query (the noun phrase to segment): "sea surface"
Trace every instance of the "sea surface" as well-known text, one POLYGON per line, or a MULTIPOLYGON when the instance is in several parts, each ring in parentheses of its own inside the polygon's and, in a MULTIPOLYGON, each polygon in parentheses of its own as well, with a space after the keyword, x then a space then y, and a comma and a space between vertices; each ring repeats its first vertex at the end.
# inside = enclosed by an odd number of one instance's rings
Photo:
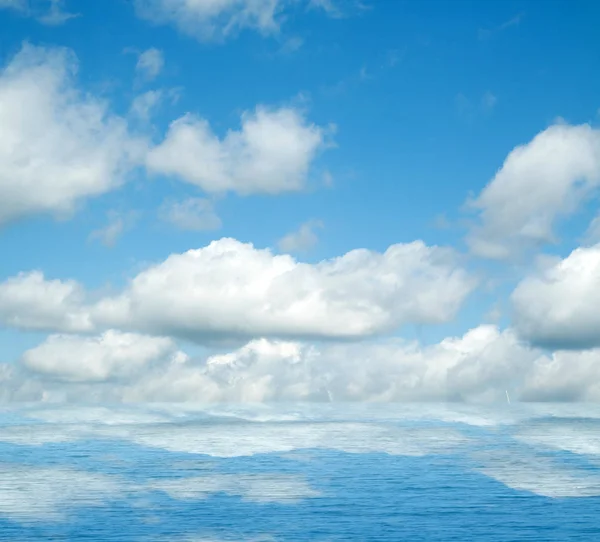
POLYGON ((50 404, 0 406, 0 541, 216 541, 600 541, 600 405, 501 405, 495 408, 463 405, 349 404, 221 405, 65 406, 50 404))

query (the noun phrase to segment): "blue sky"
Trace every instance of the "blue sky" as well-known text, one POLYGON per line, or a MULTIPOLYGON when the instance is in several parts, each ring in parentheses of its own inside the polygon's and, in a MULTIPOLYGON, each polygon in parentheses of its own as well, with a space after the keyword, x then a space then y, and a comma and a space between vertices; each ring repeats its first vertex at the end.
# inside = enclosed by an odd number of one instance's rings
MULTIPOLYGON (((594 355, 599 321, 580 303, 591 302, 597 283, 576 274, 594 275, 595 244, 581 240, 596 214, 595 193, 600 175, 597 128, 600 89, 597 25, 600 9, 594 2, 480 2, 328 1, 216 2, 210 14, 203 0, 112 0, 105 2, 0 0, 0 58, 5 69, 1 85, 10 88, 11 66, 38 91, 18 151, 11 147, 11 130, 20 131, 26 118, 9 123, 0 138, 5 165, 0 177, 4 196, 23 189, 19 205, 28 200, 24 183, 28 164, 39 164, 35 179, 48 173, 45 191, 63 179, 83 178, 69 152, 59 164, 60 148, 37 155, 55 144, 46 140, 21 154, 28 136, 60 126, 75 152, 88 152, 105 141, 91 128, 66 120, 74 103, 105 109, 102 130, 116 121, 128 133, 101 158, 110 161, 121 145, 133 153, 124 171, 105 169, 94 181, 104 188, 81 192, 59 213, 64 202, 35 204, 26 212, 7 210, 0 231, 0 289, 20 273, 40 270, 47 281, 77 281, 90 303, 129 294, 130 279, 150 266, 227 237, 316 265, 359 248, 371 251, 364 279, 307 279, 306 286, 347 300, 357 286, 369 283, 371 270, 383 269, 367 298, 351 300, 339 315, 333 305, 299 303, 303 314, 283 324, 248 325, 253 313, 227 306, 200 316, 183 302, 159 323, 148 315, 95 316, 97 322, 76 327, 55 323, 77 309, 37 297, 34 304, 0 296, 2 362, 19 365, 24 351, 42 343, 48 334, 72 334, 84 343, 108 329, 173 339, 192 356, 214 347, 215 336, 232 350, 251 340, 300 340, 304 349, 310 341, 361 340, 361 344, 405 338, 433 348, 446 337, 459 337, 482 324, 498 325, 493 340, 504 336, 546 360, 557 350, 572 356, 594 355), (201 146, 187 154, 169 128, 179 119, 198 136, 205 122, 227 174, 206 173, 201 146), (414 259, 376 263, 389 246, 416 241, 454 251, 452 264, 439 264, 437 248, 414 259), (256 134, 260 153, 249 139, 226 139, 263 107, 266 120, 294 133, 271 136, 265 123, 256 134), (57 72, 65 66, 77 74, 62 77, 54 96, 27 62, 18 64, 26 49, 37 64, 57 72), (586 261, 553 287, 558 262, 545 256, 567 259, 576 247, 584 246, 586 261), (510 153, 519 145, 529 145, 531 161, 502 169, 510 153), (47 94, 57 100, 49 117, 33 119, 47 94), (509 213, 529 196, 522 229, 509 213), (315 321, 331 322, 333 331, 315 331, 307 322, 313 309, 315 321), (585 283, 572 307, 558 297, 585 283), (535 152, 533 139, 549 127, 548 137, 535 152), (141 100, 153 97, 157 107, 141 111, 141 100), (545 203, 545 184, 559 187, 545 203), (464 207, 470 197, 482 205, 470 210, 464 207), (401 285, 385 291, 390 275, 401 285), (488 184, 496 191, 487 200, 482 194, 488 184), (77 146, 83 133, 93 144, 77 146)), ((0 111, 29 106, 7 92, 0 95, 0 111)), ((200 307, 208 301, 183 289, 179 299, 200 307)), ((236 289, 236 273, 219 285, 228 293, 236 289)), ((140 313, 169 311, 149 300, 140 313)), ((238 274, 252 264, 238 259, 238 274)), ((579 397, 596 397, 587 387, 579 397)))

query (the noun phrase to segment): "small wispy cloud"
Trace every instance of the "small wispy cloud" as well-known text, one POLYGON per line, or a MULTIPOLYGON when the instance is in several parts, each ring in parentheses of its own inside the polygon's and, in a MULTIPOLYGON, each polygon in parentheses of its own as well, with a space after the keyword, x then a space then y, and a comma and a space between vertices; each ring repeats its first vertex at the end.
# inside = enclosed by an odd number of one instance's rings
POLYGON ((88 238, 89 241, 98 241, 106 247, 111 248, 115 246, 118 240, 125 231, 133 226, 139 217, 139 212, 135 211, 130 211, 126 213, 122 213, 115 211, 110 211, 107 217, 109 222, 103 227, 95 230, 91 232, 88 238))
POLYGON ((221 228, 222 224, 221 220, 215 211, 213 203, 210 200, 202 198, 189 198, 182 201, 166 201, 159 210, 159 218, 164 221, 170 223, 181 230, 200 231, 216 230, 221 228))
POLYGON ((317 220, 309 220, 300 226, 298 230, 290 233, 286 235, 278 241, 278 248, 283 252, 293 253, 306 252, 316 245, 318 241, 316 230, 324 227, 323 221, 317 220))
POLYGON ((493 35, 513 27, 520 25, 524 17, 525 13, 519 13, 510 19, 504 22, 497 27, 485 29, 486 28, 479 28, 477 32, 478 39, 483 40, 491 38, 493 35))
POLYGON ((0 0, 0 9, 11 9, 23 16, 32 17, 42 24, 49 26, 58 26, 64 24, 69 20, 80 16, 80 14, 68 12, 66 8, 66 0, 0 0))
POLYGON ((146 81, 150 81, 156 78, 161 72, 164 66, 164 56, 161 50, 154 48, 150 48, 139 54, 138 61, 135 68, 137 76, 141 79, 146 81))
POLYGON ((490 110, 494 108, 497 103, 497 98, 494 94, 489 91, 486 91, 483 96, 481 100, 481 104, 482 108, 486 110, 490 110))
POLYGON ((478 100, 472 100, 463 93, 458 93, 455 99, 456 107, 459 115, 468 121, 473 121, 478 116, 491 113, 497 105, 498 100, 497 96, 490 91, 486 91, 478 100))

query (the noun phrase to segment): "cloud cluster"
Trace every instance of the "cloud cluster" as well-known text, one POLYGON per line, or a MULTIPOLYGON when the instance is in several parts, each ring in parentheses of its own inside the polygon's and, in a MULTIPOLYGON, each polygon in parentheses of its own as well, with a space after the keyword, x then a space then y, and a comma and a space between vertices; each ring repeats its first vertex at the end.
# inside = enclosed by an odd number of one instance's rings
POLYGON ((567 257, 539 274, 525 278, 517 287, 512 295, 515 325, 523 337, 536 344, 550 348, 559 348, 582 349, 600 346, 600 258, 600 244, 589 247, 576 249, 567 257))
POLYGON ((41 272, 35 271, 30 273, 22 273, 6 280, 0 284, 0 323, 6 326, 32 330, 49 330, 58 329, 68 332, 85 332, 93 330, 93 326, 83 306, 85 293, 82 287, 74 281, 47 280, 41 272))
POLYGON ((261 339, 252 340, 237 350, 195 359, 178 350, 170 339, 110 331, 99 337, 52 336, 39 346, 24 353, 17 370, 6 374, 0 385, 3 395, 9 400, 89 401, 216 402, 328 401, 432 401, 505 402, 505 390, 509 390, 513 400, 538 401, 600 401, 600 349, 581 352, 560 351, 548 356, 521 343, 513 332, 499 330, 494 326, 478 326, 460 337, 446 339, 437 344, 425 347, 397 339, 385 339, 353 345, 334 343, 317 344, 261 339))
POLYGON ((572 214, 600 183, 600 130, 584 125, 556 124, 539 133, 533 140, 512 150, 499 171, 478 197, 468 204, 479 213, 479 221, 472 230, 467 240, 473 253, 486 258, 505 259, 527 250, 551 242, 555 239, 554 227, 558 219, 572 214))
POLYGON ((68 381, 99 382, 116 379, 131 378, 153 361, 164 359, 176 351, 174 344, 169 338, 149 337, 127 333, 108 331, 98 337, 82 338, 77 336, 61 335, 50 336, 44 343, 24 353, 21 361, 26 368, 38 374, 50 375, 54 379, 68 381))
POLYGON ((25 44, 22 49, 0 73, 0 224, 35 213, 70 214, 80 202, 87 198, 100 195, 117 187, 124 182, 127 174, 142 157, 145 147, 143 143, 130 135, 125 120, 110 113, 104 102, 76 89, 74 77, 77 70, 77 62, 73 54, 65 49, 45 49, 25 44))
POLYGON ((156 24, 171 24, 183 33, 203 41, 214 40, 221 40, 244 29, 254 30, 264 35, 277 33, 279 26, 279 16, 285 5, 289 4, 289 0, 134 0, 134 5, 138 16, 156 24))
POLYGON ((202 342, 218 339, 266 337, 355 339, 390 331, 406 323, 439 323, 451 320, 476 282, 460 265, 458 257, 452 250, 427 246, 420 242, 392 245, 383 254, 367 250, 354 250, 340 257, 314 264, 301 263, 286 255, 274 255, 270 250, 224 238, 203 248, 172 255, 163 262, 146 269, 133 278, 122 293, 90 303, 83 298, 83 289, 73 282, 49 281, 39 272, 19 275, 0 283, 1 317, 4 324, 26 329, 53 329, 63 331, 85 331, 113 327, 160 335, 176 336, 202 342))
POLYGON ((147 161, 149 171, 178 178, 199 187, 207 193, 235 192, 239 194, 264 193, 273 194, 301 189, 306 182, 309 166, 325 142, 325 133, 323 129, 307 121, 298 110, 287 107, 272 109, 258 107, 255 111, 242 114, 240 131, 229 131, 223 139, 214 134, 206 120, 188 114, 172 123, 164 140, 150 151, 147 161))
MULTIPOLYGON (((86 199, 102 195, 121 186, 135 168, 144 166, 153 174, 177 177, 210 193, 236 192, 240 194, 261 193, 273 194, 301 189, 306 185, 311 164, 325 144, 326 130, 308 121, 302 112, 291 107, 272 109, 261 107, 242 115, 240 131, 229 131, 222 140, 214 134, 205 120, 188 114, 172 123, 163 141, 153 147, 150 143, 150 128, 144 125, 147 133, 135 135, 126 119, 111 112, 107 102, 81 90, 76 86, 77 59, 69 49, 36 47, 26 44, 0 73, 0 224, 38 213, 64 217, 71 215, 86 199)), ((131 116, 148 122, 151 111, 162 99, 162 91, 154 90, 138 96, 131 105, 131 116)), ((162 54, 157 49, 148 49, 140 57, 136 71, 148 79, 156 76, 162 67, 162 54)))

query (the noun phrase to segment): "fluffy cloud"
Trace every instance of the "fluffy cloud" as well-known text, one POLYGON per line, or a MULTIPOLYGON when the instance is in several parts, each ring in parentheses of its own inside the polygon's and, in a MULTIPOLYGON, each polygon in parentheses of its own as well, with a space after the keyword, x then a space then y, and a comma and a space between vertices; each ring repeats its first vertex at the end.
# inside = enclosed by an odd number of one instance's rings
POLYGON ((515 148, 507 157, 502 167, 482 192, 470 205, 480 213, 480 221, 471 232, 468 241, 472 251, 481 256, 500 259, 509 257, 524 250, 552 241, 554 237, 553 227, 559 217, 571 214, 600 182, 600 131, 587 125, 573 126, 564 123, 550 127, 536 136, 531 142, 515 148))
POLYGON ((172 224, 178 228, 185 230, 201 231, 206 230, 215 230, 220 228, 222 224, 220 218, 216 213, 213 205, 211 201, 203 198, 189 198, 182 201, 168 201, 164 203, 159 211, 159 215, 161 219, 172 224))
POLYGON ((135 276, 120 295, 104 298, 95 303, 86 302, 81 287, 73 282, 47 281, 40 272, 19 275, 0 284, 0 316, 6 325, 29 329, 49 329, 79 332, 112 327, 187 338, 201 342, 218 338, 250 338, 259 336, 340 338, 353 339, 389 331, 407 323, 441 323, 451 319, 476 283, 459 264, 456 254, 449 249, 425 246, 422 242, 393 245, 383 254, 362 249, 352 251, 340 257, 315 264, 299 263, 288 255, 273 255, 270 250, 224 238, 203 248, 172 255, 162 263, 152 266, 135 276))
POLYGON ((199 249, 171 255, 167 260, 138 274, 121 295, 103 300, 93 308, 95 322, 117 328, 131 328, 161 335, 173 335, 201 341, 209 338, 270 336, 289 337, 356 338, 388 331, 408 322, 439 323, 451 319, 474 286, 474 281, 459 265, 455 253, 448 249, 426 246, 421 242, 393 245, 383 254, 365 250, 354 250, 340 257, 313 265, 298 262, 288 255, 273 255, 271 251, 225 238, 199 249))
POLYGON ((243 29, 250 29, 255 30, 262 34, 269 34, 277 32, 279 28, 278 16, 285 5, 290 3, 286 0, 134 0, 137 15, 156 24, 169 24, 174 26, 180 31, 201 40, 220 40, 243 29))
POLYGON ((60 335, 50 336, 44 343, 26 352, 22 358, 22 364, 31 371, 49 376, 59 380, 81 382, 120 379, 134 375, 153 362, 158 360, 162 361, 176 352, 174 344, 169 338, 151 337, 114 331, 108 331, 98 337, 85 338, 76 336, 60 335))
POLYGON ((188 114, 172 123, 164 141, 150 151, 147 161, 147 168, 154 173, 174 176, 197 186, 210 193, 232 191, 240 194, 263 193, 273 194, 301 189, 305 184, 310 164, 324 143, 325 134, 323 129, 307 122, 299 111, 291 108, 282 108, 274 110, 258 107, 256 111, 243 113, 240 131, 229 131, 223 139, 219 139, 212 131, 207 121, 188 114))
POLYGON ((85 332, 93 329, 90 318, 83 305, 84 297, 84 292, 80 285, 73 281, 46 280, 42 272, 36 271, 29 273, 24 273, 0 283, 0 323, 21 329, 46 330, 58 329, 70 332, 85 332))
POLYGON ((323 227, 323 223, 318 220, 311 220, 301 225, 299 229, 286 235, 278 241, 278 247, 281 251, 290 253, 303 252, 312 248, 319 241, 315 229, 323 227))
POLYGON ((518 285, 512 295, 515 326, 523 337, 536 344, 554 348, 586 348, 600 346, 600 248, 600 244, 591 247, 575 249, 569 256, 537 275, 526 278, 518 285))
POLYGON ((526 376, 523 383, 522 396, 523 400, 538 401, 572 401, 577 402, 600 401, 600 349, 592 349, 583 351, 558 351, 549 356, 540 356, 533 367, 526 376))
POLYGON ((105 103, 77 90, 74 85, 74 75, 77 69, 76 58, 67 49, 47 49, 24 45, 22 49, 0 73, 0 223, 35 213, 69 214, 83 199, 102 194, 119 186, 136 161, 140 160, 145 145, 129 137, 127 123, 121 118, 110 114, 105 103))
POLYGON ((29 385, 22 388, 13 383, 14 397, 23 399, 78 400, 92 397, 106 401, 138 401, 247 402, 316 400, 321 401, 435 401, 456 400, 483 401, 504 400, 506 388, 518 399, 525 386, 524 379, 528 377, 527 391, 531 396, 551 379, 544 371, 547 360, 538 361, 540 354, 520 344, 510 331, 501 332, 493 326, 481 326, 458 338, 449 338, 436 345, 425 347, 395 339, 362 343, 358 345, 340 344, 313 345, 304 343, 256 339, 234 351, 194 360, 175 350, 168 340, 113 333, 94 339, 55 337, 23 355, 22 361, 29 369, 48 379, 29 380, 29 385), (93 380, 112 381, 111 387, 98 387, 93 380))
POLYGON ((155 48, 150 48, 140 54, 136 66, 136 72, 138 76, 148 81, 155 79, 161 72, 164 66, 164 57, 162 51, 155 48))
POLYGON ((114 328, 168 336, 177 336, 200 342, 223 338, 285 337, 290 338, 330 338, 355 339, 387 332, 408 323, 440 323, 450 320, 475 286, 475 281, 460 265, 458 257, 451 249, 427 246, 420 242, 392 245, 384 254, 362 249, 352 251, 340 257, 314 264, 301 263, 288 255, 274 255, 269 249, 259 249, 232 239, 224 238, 203 248, 172 255, 164 261, 139 273, 120 294, 102 298, 95 302, 86 300, 82 287, 72 281, 46 280, 40 272, 19 275, 0 283, 0 317, 3 324, 21 328, 78 332, 114 328))
POLYGON ((582 352, 560 351, 547 355, 520 342, 514 332, 483 324, 460 337, 451 337, 429 347, 393 338, 356 344, 316 344, 276 340, 256 339, 233 351, 192 358, 182 352, 168 339, 110 331, 98 337, 55 336, 23 354, 19 364, 0 372, 0 397, 3 401, 20 400, 124 402, 219 402, 248 403, 278 401, 382 401, 464 401, 478 403, 505 401, 505 389, 516 401, 600 401, 600 348, 582 352))

